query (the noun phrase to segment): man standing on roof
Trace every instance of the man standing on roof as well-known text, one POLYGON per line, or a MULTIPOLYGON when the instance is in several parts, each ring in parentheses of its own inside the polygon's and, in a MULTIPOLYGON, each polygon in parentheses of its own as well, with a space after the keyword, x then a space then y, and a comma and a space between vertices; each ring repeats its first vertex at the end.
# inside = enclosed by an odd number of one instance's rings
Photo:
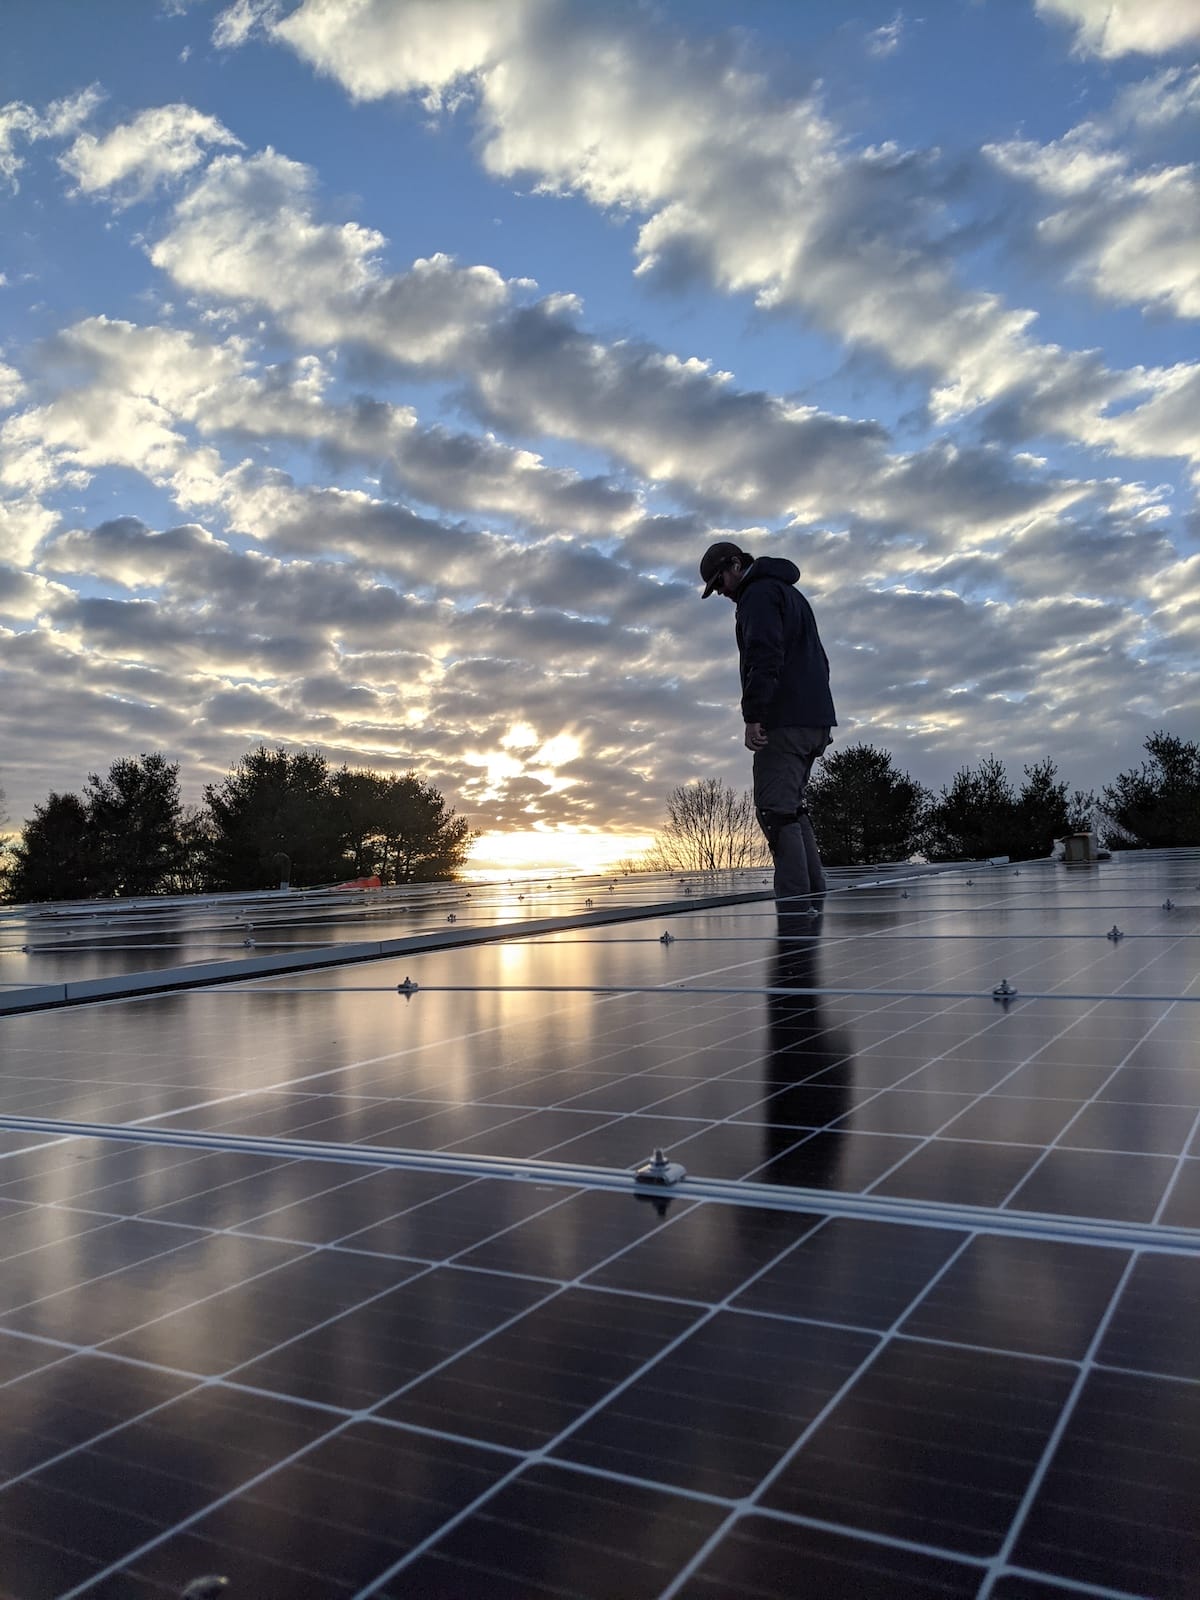
POLYGON ((796 587, 800 570, 788 559, 755 558, 731 542, 710 545, 699 564, 705 598, 718 591, 735 605, 746 747, 753 752, 753 793, 757 816, 774 860, 774 893, 780 910, 803 911, 807 903, 799 897, 825 892, 827 882, 804 798, 813 763, 829 745, 836 717, 829 685, 829 666, 810 603, 796 587))

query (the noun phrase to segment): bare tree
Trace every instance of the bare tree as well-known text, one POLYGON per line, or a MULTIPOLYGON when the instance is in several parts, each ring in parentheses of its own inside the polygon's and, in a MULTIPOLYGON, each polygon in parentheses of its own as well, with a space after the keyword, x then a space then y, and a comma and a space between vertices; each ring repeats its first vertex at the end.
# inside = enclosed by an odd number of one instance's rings
POLYGON ((705 778, 675 788, 667 797, 667 819, 643 861, 644 869, 671 872, 759 867, 768 860, 766 843, 758 827, 750 792, 739 794, 719 779, 705 778))
POLYGON ((6 798, 4 790, 0 785, 0 901, 4 898, 5 886, 7 874, 9 848, 11 842, 5 830, 9 820, 6 808, 6 798))

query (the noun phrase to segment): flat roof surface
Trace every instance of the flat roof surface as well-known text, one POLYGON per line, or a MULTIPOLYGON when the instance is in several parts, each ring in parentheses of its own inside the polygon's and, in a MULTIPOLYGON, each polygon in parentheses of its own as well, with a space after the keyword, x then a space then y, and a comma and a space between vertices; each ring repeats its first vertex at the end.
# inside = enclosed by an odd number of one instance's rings
POLYGON ((874 1597, 1194 1596, 1200 1559, 1200 853, 1121 856, 1097 866, 986 866, 838 890, 781 941, 771 904, 739 904, 264 980, 0 1018, 0 1373, 6 1425, 0 1441, 0 1597, 170 1596, 205 1574, 228 1577, 230 1600, 292 1596, 874 1597), (637 1189, 631 1171, 659 1146, 688 1171, 680 1185, 637 1189))

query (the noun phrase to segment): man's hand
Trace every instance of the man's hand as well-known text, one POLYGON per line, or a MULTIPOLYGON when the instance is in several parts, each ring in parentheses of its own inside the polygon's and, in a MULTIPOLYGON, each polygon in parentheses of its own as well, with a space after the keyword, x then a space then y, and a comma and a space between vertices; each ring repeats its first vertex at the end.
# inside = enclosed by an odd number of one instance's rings
POLYGON ((766 747, 768 742, 766 729, 761 723, 755 722, 745 724, 744 740, 746 748, 752 751, 760 750, 766 747))

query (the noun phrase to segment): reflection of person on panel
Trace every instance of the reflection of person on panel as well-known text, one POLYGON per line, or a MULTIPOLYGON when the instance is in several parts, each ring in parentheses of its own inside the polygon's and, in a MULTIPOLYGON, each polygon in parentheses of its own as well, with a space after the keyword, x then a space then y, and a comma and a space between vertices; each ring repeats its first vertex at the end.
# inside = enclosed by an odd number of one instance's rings
MULTIPOLYGON (((765 1064, 764 1092, 773 1095, 762 1109, 765 1120, 763 1160, 768 1162, 807 1137, 806 1128, 827 1125, 850 1109, 851 1040, 839 1029, 830 1027, 820 995, 769 993, 767 999, 770 1053, 765 1064), (789 1096, 788 1085, 811 1086, 813 1103, 805 1109, 802 1090, 789 1096), (830 1077, 817 1076, 841 1061, 845 1065, 830 1077)), ((771 990, 819 988, 821 983, 821 916, 804 917, 809 935, 780 939, 767 974, 771 990)), ((794 1177, 788 1174, 786 1157, 769 1176, 769 1181, 788 1182, 817 1187, 842 1188, 839 1171, 843 1141, 818 1137, 817 1142, 796 1152, 797 1169, 794 1177)))

